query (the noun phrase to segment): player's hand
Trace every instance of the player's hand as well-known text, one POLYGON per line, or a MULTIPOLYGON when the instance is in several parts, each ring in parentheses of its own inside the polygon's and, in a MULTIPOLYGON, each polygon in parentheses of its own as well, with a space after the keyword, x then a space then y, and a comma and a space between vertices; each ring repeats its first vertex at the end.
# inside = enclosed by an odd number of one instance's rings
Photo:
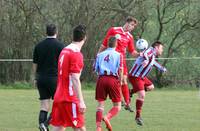
POLYGON ((35 78, 32 83, 34 89, 35 88, 37 87, 37 80, 35 78))
POLYGON ((80 106, 79 110, 83 115, 86 111, 86 106, 84 102, 80 102, 80 106))
POLYGON ((165 68, 163 68, 163 73, 166 73, 167 71, 167 69, 165 68))
POLYGON ((144 60, 142 64, 143 67, 146 67, 148 64, 149 63, 148 60, 144 60))
POLYGON ((145 54, 141 51, 140 53, 139 51, 139 56, 143 57, 144 55, 145 54))

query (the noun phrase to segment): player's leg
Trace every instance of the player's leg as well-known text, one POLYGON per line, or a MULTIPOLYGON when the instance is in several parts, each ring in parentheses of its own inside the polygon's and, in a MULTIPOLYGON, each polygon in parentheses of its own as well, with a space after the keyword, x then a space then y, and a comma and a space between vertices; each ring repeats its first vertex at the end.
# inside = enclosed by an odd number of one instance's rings
POLYGON ((127 73, 128 73, 126 64, 126 60, 124 58, 123 63, 123 76, 121 88, 121 93, 124 99, 124 102, 122 99, 122 105, 124 106, 128 104, 129 102, 128 93, 126 92, 128 92, 127 77, 127 73))
POLYGON ((152 82, 146 77, 144 77, 144 83, 145 91, 152 91, 154 88, 154 86, 152 82))
POLYGON ((137 92, 138 95, 136 99, 136 114, 135 119, 137 124, 139 125, 143 125, 143 122, 141 118, 142 108, 144 102, 145 94, 145 90, 141 90, 137 92))
POLYGON ((135 112, 133 111, 135 110, 131 109, 130 102, 131 98, 130 100, 130 94, 128 86, 127 77, 127 75, 124 75, 123 80, 122 88, 122 92, 125 102, 125 107, 124 105, 125 110, 127 110, 131 112, 135 112))
POLYGON ((47 115, 50 109, 50 99, 43 99, 45 100, 40 100, 40 116, 42 117, 39 117, 39 121, 42 122, 43 122, 47 119, 47 115))
POLYGON ((65 128, 61 126, 52 126, 52 131, 65 131, 65 128))
POLYGON ((101 131, 101 122, 103 118, 104 105, 104 101, 106 100, 108 92, 107 94, 107 82, 109 81, 110 77, 108 76, 100 76, 98 79, 96 86, 95 95, 95 99, 96 99, 98 103, 96 111, 96 131, 101 131))
POLYGON ((48 129, 45 124, 45 122, 47 119, 48 113, 50 109, 50 97, 51 97, 48 91, 48 87, 46 86, 49 86, 45 83, 47 83, 47 80, 45 76, 39 76, 37 81, 37 85, 40 97, 39 100, 40 98, 40 105, 39 120, 39 128, 41 131, 45 130, 49 130, 48 129))
POLYGON ((154 89, 154 85, 153 84, 149 86, 147 86, 145 87, 145 91, 152 91, 154 89))
POLYGON ((40 100, 40 105, 39 120, 39 127, 40 131, 48 131, 49 130, 46 124, 45 123, 47 119, 48 114, 50 107, 50 99, 43 99, 45 100, 40 100))
POLYGON ((110 120, 115 116, 118 114, 121 109, 121 102, 113 102, 113 106, 109 111, 105 117, 109 120, 110 120))
POLYGON ((136 108, 136 114, 135 118, 136 122, 138 125, 142 125, 143 123, 142 119, 141 118, 142 106, 144 102, 145 94, 144 86, 145 82, 143 81, 144 80, 138 77, 135 77, 129 76, 129 80, 133 88, 133 92, 136 93, 137 93, 136 104, 135 102, 136 108))
POLYGON ((110 85, 108 90, 110 91, 108 93, 111 100, 112 100, 113 106, 104 117, 103 119, 105 123, 107 128, 111 131, 112 131, 112 127, 110 123, 110 121, 113 117, 117 115, 121 109, 121 98, 120 89, 121 91, 120 83, 118 79, 114 77, 113 77, 109 79, 110 85))
POLYGON ((70 127, 74 129, 75 130, 85 131, 85 123, 84 114, 79 111, 80 109, 79 105, 78 103, 66 102, 55 103, 55 102, 53 103, 52 114, 52 120, 51 118, 50 123, 53 127, 54 126, 55 131, 57 129, 58 129, 62 130, 66 128, 66 127, 70 127))
POLYGON ((103 118, 104 105, 104 101, 98 101, 98 103, 96 111, 96 131, 101 131, 101 122, 103 118))
POLYGON ((83 127, 78 128, 74 128, 73 127, 74 131, 86 131, 86 129, 84 125, 83 127))
POLYGON ((113 102, 113 106, 105 116, 103 118, 104 123, 105 121, 106 127, 109 131, 112 131, 112 126, 110 122, 111 119, 118 114, 121 109, 121 102, 113 102))
MULTIPOLYGON (((48 91, 50 95, 50 99, 51 97, 53 101, 54 98, 54 95, 56 90, 57 84, 57 77, 50 77, 46 78, 48 79, 47 85, 48 87, 48 91)), ((51 112, 48 117, 47 118, 47 119, 44 123, 47 128, 49 125, 49 123, 51 119, 51 112)), ((50 107, 51 103, 51 101, 49 105, 50 107)))

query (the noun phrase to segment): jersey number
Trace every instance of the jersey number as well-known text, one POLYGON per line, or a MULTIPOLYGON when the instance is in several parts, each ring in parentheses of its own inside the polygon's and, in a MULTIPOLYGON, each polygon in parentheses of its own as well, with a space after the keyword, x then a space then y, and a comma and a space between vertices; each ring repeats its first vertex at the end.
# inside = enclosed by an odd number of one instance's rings
POLYGON ((104 61, 109 62, 110 61, 109 54, 104 58, 104 61))
POLYGON ((59 63, 60 67, 58 68, 60 69, 60 73, 59 71, 60 75, 62 75, 62 66, 64 58, 64 56, 63 54, 59 60, 60 65, 59 63))

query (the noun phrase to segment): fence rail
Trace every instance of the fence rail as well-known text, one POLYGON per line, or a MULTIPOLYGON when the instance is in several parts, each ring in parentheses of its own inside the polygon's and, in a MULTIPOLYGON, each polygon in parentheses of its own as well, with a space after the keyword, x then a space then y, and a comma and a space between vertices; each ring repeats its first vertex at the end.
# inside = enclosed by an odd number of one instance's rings
MULTIPOLYGON (((166 59, 171 60, 183 60, 181 59, 185 60, 198 59, 200 59, 200 57, 176 57, 166 58, 162 57, 164 58, 157 58, 155 59, 162 60, 168 60, 166 59)), ((29 62, 32 62, 32 59, 0 59, 0 62, 16 62, 14 61, 19 62, 27 62, 25 61, 29 62)), ((128 61, 135 60, 135 58, 127 58, 126 60, 128 61)), ((87 61, 91 61, 95 59, 87 59, 87 58, 83 60, 87 61)))
MULTIPOLYGON (((183 85, 188 84, 194 86, 200 86, 200 57, 175 57, 171 58, 158 58, 158 60, 161 64, 165 60, 169 60, 166 64, 166 68, 169 69, 167 73, 163 75, 161 81, 166 84, 164 85, 172 84, 176 85, 180 84, 183 85)), ((27 81, 27 82, 31 81, 32 71, 32 59, 0 59, 0 83, 11 83, 17 81, 27 81)), ((93 73, 92 67, 94 59, 85 59, 84 64, 85 62, 85 66, 83 71, 82 72, 82 76, 83 81, 91 82, 93 81, 95 82, 96 77, 97 77, 95 73, 93 73)), ((150 73, 149 78, 151 78, 156 84, 156 73, 155 69, 150 73)), ((127 62, 128 69, 130 69, 135 59, 133 58, 129 58, 128 57, 127 62)))

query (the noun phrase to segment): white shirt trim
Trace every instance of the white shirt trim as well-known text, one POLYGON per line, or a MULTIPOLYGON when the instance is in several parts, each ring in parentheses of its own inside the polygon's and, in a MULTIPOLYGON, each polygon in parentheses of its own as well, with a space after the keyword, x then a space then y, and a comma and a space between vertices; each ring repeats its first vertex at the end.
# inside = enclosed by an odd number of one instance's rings
POLYGON ((80 52, 80 48, 75 44, 71 43, 71 44, 64 48, 67 48, 73 50, 75 52, 80 52))
POLYGON ((56 35, 52 36, 48 36, 45 38, 56 38, 56 35))

